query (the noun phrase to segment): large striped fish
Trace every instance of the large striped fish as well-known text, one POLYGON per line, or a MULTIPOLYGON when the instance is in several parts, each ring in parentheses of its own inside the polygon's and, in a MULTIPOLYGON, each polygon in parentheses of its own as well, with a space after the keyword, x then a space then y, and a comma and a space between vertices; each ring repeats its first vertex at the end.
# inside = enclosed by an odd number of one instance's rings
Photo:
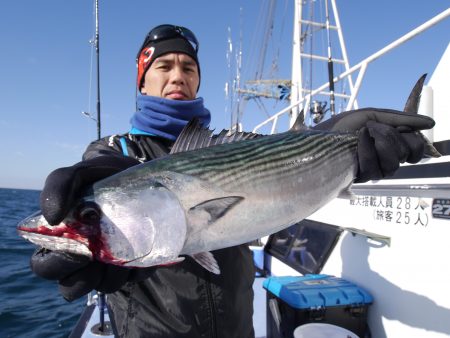
POLYGON ((217 136, 211 136, 212 132, 199 126, 198 122, 192 120, 182 133, 168 156, 138 165, 120 173, 95 183, 84 197, 80 199, 63 222, 56 226, 49 226, 42 215, 34 215, 21 222, 18 227, 19 234, 34 243, 52 250, 59 250, 89 256, 102 262, 133 267, 146 267, 182 261, 184 255, 190 255, 208 270, 219 274, 219 268, 209 251, 245 243, 281 230, 305 218, 349 188, 356 175, 357 135, 350 133, 340 133, 306 130, 293 130, 275 135, 259 136, 249 133, 235 133, 232 137, 222 133, 217 136))
MULTIPOLYGON (((209 270, 217 273, 218 269, 209 251, 245 243, 283 229, 308 216, 349 187, 355 176, 356 166, 355 162, 357 139, 355 135, 308 131, 290 131, 285 133, 254 138, 255 134, 240 134, 241 140, 194 150, 177 152, 162 158, 138 165, 94 184, 91 190, 77 204, 62 223, 56 226, 49 226, 42 215, 35 215, 21 222, 18 228, 19 234, 34 243, 52 250, 59 250, 90 256, 102 262, 133 267, 145 267, 174 262, 183 258, 179 255, 190 255, 209 270)), ((193 122, 186 127, 173 149, 196 147, 193 140, 214 140, 205 134, 211 133, 193 122)))

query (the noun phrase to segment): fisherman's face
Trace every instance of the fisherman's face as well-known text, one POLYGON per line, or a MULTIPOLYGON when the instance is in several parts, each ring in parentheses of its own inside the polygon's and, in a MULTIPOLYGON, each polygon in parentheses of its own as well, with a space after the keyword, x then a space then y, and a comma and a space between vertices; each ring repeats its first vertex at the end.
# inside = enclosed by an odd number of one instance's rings
POLYGON ((181 53, 169 53, 157 58, 151 65, 144 77, 144 82, 141 91, 142 94, 176 100, 191 100, 195 99, 199 82, 199 74, 196 62, 188 55, 181 53))

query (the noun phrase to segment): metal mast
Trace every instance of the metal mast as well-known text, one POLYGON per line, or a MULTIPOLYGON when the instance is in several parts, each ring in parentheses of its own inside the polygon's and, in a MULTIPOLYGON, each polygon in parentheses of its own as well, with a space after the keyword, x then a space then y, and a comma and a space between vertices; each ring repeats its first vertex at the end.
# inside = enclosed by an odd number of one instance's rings
MULTIPOLYGON (((245 87, 236 90, 245 100, 265 98, 272 98, 278 100, 290 100, 290 105, 274 115, 279 116, 289 111, 289 120, 291 127, 300 111, 304 109, 305 115, 312 119, 307 124, 320 122, 324 117, 328 109, 331 115, 350 109, 357 109, 357 102, 350 97, 356 91, 350 74, 340 77, 341 72, 346 72, 350 69, 335 0, 294 0, 294 16, 293 27, 291 76, 290 80, 263 80, 259 77, 252 81, 246 81, 245 87), (327 83, 328 89, 316 90, 323 82, 327 83), (335 84, 338 80, 342 86, 335 90, 335 84), (337 37, 338 43, 331 44, 333 39, 337 37), (321 16, 323 9, 325 10, 325 17, 321 16), (336 64, 342 69, 334 69, 336 64), (337 70, 338 78, 333 75, 337 70), (326 41, 326 47, 320 42, 326 41), (304 76, 309 74, 309 79, 304 76), (332 47, 336 53, 332 52, 332 47)), ((263 35, 263 47, 267 47, 267 35, 263 35)), ((277 116, 272 119, 277 121, 277 116)), ((276 129, 272 127, 272 132, 276 129)))

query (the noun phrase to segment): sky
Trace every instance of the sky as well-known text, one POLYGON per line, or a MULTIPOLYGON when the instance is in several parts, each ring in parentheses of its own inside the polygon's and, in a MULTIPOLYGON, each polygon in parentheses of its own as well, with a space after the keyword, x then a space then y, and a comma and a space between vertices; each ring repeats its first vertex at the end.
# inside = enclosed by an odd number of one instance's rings
MULTIPOLYGON (((79 161, 86 146, 96 138, 96 122, 80 114, 87 110, 95 117, 96 83, 91 71, 95 65, 95 55, 90 41, 95 35, 93 0, 24 0, 19 1, 2 1, 0 5, 0 125, 1 143, 0 187, 34 189, 42 189, 47 175, 56 168, 71 165, 79 161)), ((225 96, 225 84, 235 74, 227 66, 228 39, 231 37, 235 47, 242 41, 243 68, 242 75, 257 62, 258 55, 254 50, 261 20, 261 7, 268 1, 256 0, 229 0, 225 1, 187 0, 156 1, 148 0, 108 1, 100 0, 100 92, 102 120, 102 136, 128 132, 130 118, 135 110, 135 55, 149 29, 159 24, 170 23, 189 27, 200 40, 201 85, 199 93, 212 113, 211 127, 220 130, 230 126, 229 100, 225 96)), ((350 65, 354 65, 448 8, 450 3, 442 0, 425 1, 397 0, 362 1, 338 0, 337 4, 350 65)), ((443 21, 369 66, 358 97, 359 107, 375 106, 401 110, 414 82, 424 73, 431 75, 450 40, 450 18, 443 21)), ((293 0, 280 0, 276 3, 274 24, 278 27, 271 38, 268 50, 274 55, 279 55, 276 78, 290 78, 293 0)), ((269 114, 273 114, 283 107, 283 103, 267 103, 264 108, 254 105, 245 115, 244 130, 251 130, 269 114)))

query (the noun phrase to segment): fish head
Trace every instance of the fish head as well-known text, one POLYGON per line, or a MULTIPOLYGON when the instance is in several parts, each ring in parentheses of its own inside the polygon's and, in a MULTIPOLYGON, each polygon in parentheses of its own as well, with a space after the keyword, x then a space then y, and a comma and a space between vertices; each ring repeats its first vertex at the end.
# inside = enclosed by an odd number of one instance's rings
POLYGON ((41 213, 34 214, 19 223, 18 228, 19 235, 36 244, 51 250, 56 250, 88 256, 102 262, 121 266, 146 267, 167 263, 176 260, 184 245, 186 232, 186 219, 183 208, 174 194, 164 186, 154 183, 144 187, 128 186, 126 188, 94 187, 92 195, 79 200, 60 224, 51 227, 41 213))

